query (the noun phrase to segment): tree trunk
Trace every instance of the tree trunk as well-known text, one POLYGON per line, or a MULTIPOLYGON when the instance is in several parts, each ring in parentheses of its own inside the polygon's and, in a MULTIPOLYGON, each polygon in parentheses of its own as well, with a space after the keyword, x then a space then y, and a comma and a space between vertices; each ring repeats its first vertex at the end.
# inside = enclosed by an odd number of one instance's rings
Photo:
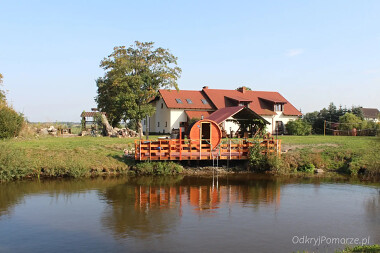
POLYGON ((137 129, 140 141, 142 139, 143 135, 143 131, 141 121, 137 120, 136 125, 137 123, 137 129))
POLYGON ((113 133, 112 132, 113 129, 109 123, 108 120, 105 115, 102 114, 101 118, 102 116, 102 119, 101 119, 103 126, 104 131, 105 129, 104 134, 104 135, 109 136, 113 133))

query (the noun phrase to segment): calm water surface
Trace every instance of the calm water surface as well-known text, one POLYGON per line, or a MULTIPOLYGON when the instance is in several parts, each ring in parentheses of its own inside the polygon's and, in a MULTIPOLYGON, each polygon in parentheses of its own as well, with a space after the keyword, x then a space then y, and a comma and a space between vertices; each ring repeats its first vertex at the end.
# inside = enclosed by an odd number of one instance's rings
POLYGON ((323 243, 318 246, 300 243, 303 237, 314 238, 321 236, 339 238, 369 238, 370 244, 380 243, 380 186, 375 184, 367 184, 349 179, 302 179, 241 174, 232 176, 206 177, 137 177, 101 178, 81 180, 54 180, 35 182, 14 182, 0 185, 0 252, 243 252, 291 252, 299 250, 313 250, 319 252, 331 252, 345 245, 323 243))

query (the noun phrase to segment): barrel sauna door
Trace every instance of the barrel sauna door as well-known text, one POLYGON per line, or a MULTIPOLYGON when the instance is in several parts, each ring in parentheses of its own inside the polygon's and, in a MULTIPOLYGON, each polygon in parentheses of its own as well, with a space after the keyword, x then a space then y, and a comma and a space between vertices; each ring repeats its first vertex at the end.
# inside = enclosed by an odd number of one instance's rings
POLYGON ((201 125, 201 131, 202 135, 201 139, 211 139, 211 126, 210 122, 202 122, 201 125))
POLYGON ((211 128, 211 123, 209 122, 201 122, 201 131, 202 137, 201 135, 202 143, 203 144, 210 144, 212 150, 213 145, 212 147, 211 128))

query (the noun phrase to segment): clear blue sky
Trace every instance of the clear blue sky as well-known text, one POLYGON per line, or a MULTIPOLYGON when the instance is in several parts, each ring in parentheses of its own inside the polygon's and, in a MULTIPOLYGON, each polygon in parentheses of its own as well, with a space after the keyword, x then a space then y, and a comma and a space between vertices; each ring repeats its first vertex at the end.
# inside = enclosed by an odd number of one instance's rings
POLYGON ((112 52, 114 46, 131 45, 135 40, 156 42, 156 46, 167 48, 179 58, 178 62, 183 71, 179 83, 180 89, 200 89, 206 84, 210 88, 233 89, 245 84, 255 90, 278 91, 294 105, 305 113, 326 107, 330 102, 349 107, 355 105, 380 108, 380 1, 335 0, 321 1, 174 1, 68 1, 0 1, 0 71, 4 76, 4 87, 9 90, 8 99, 17 111, 23 112, 30 121, 80 121, 80 113, 95 106, 96 87, 95 79, 105 73, 99 67, 100 61, 112 52))

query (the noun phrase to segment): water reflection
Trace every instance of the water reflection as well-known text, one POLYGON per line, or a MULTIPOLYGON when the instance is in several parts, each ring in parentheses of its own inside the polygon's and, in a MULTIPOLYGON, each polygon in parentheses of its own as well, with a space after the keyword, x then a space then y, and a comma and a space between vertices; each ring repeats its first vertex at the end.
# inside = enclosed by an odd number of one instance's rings
POLYGON ((380 235, 379 231, 380 221, 380 189, 379 189, 376 196, 373 196, 365 200, 365 206, 367 217, 366 221, 370 230, 373 231, 376 236, 373 240, 374 241, 380 241, 380 235))
POLYGON ((270 179, 255 181, 248 181, 243 178, 235 177, 231 178, 227 177, 202 178, 182 177, 167 177, 163 178, 155 177, 138 177, 140 178, 130 179, 127 183, 107 188, 105 191, 100 193, 101 198, 109 204, 102 218, 102 222, 103 226, 113 231, 114 235, 120 238, 131 236, 143 238, 155 234, 161 234, 170 231, 179 221, 185 212, 188 210, 198 215, 204 215, 217 214, 220 208, 234 205, 251 206, 256 209, 261 205, 273 205, 278 208, 280 204, 281 189, 280 184, 277 180, 270 179))
POLYGON ((68 251, 74 247, 82 247, 83 251, 158 251, 158 247, 164 252, 180 248, 187 252, 201 251, 211 246, 217 251, 229 252, 236 249, 240 251, 275 252, 289 252, 308 249, 305 245, 293 245, 290 238, 294 235, 323 235, 327 233, 332 236, 371 236, 371 243, 380 243, 380 201, 379 184, 374 184, 364 188, 362 182, 351 178, 311 178, 277 177, 262 175, 243 174, 209 177, 180 176, 166 177, 130 177, 100 178, 81 180, 55 180, 15 182, 0 185, 0 245, 12 252, 18 249, 31 249, 49 252, 57 248, 68 251), (39 238, 45 238, 51 245, 43 244, 39 238), (20 244, 20 238, 25 238, 20 244))

